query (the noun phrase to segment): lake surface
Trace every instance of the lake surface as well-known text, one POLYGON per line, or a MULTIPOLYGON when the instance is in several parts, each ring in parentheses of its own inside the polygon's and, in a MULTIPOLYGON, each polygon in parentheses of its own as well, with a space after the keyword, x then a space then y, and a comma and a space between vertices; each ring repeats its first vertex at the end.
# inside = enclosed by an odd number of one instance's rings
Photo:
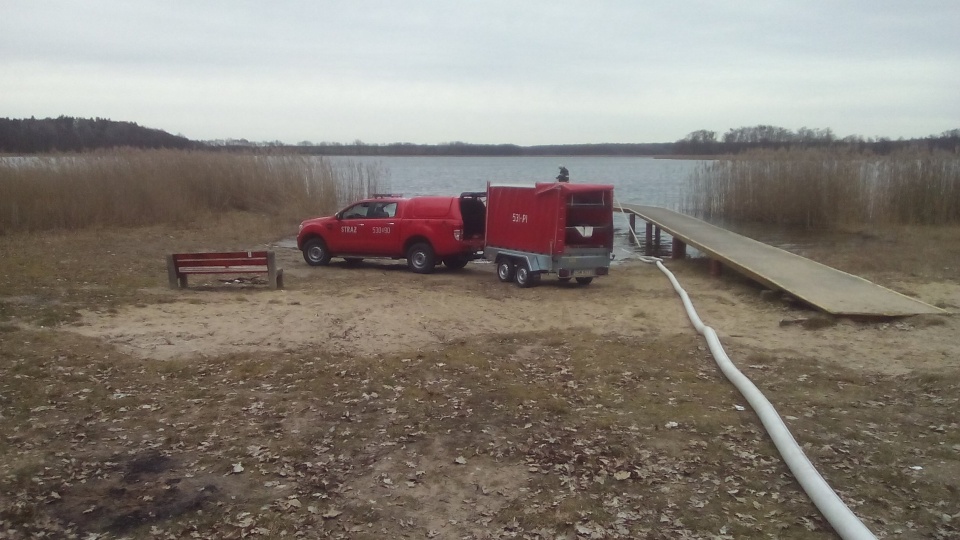
POLYGON ((384 168, 385 190, 402 193, 407 196, 422 195, 453 195, 468 191, 485 191, 487 182, 531 183, 554 181, 562 164, 570 171, 571 182, 609 184, 614 185, 617 198, 625 202, 658 206, 678 209, 681 202, 683 189, 690 174, 706 161, 661 159, 638 157, 336 157, 328 159, 375 165, 384 168))
MULTIPOLYGON (((526 156, 504 157, 434 157, 430 156, 392 157, 355 156, 326 158, 338 162, 370 165, 381 169, 383 178, 382 191, 410 196, 423 195, 455 195, 469 191, 485 191, 487 182, 504 183, 554 182, 561 164, 568 169, 572 183, 613 184, 616 198, 622 202, 665 207, 676 210, 681 208, 688 177, 699 167, 708 162, 696 160, 657 159, 644 157, 540 157, 526 156)), ((628 217, 615 212, 615 246, 618 260, 637 255, 637 249, 631 245, 628 217)), ((670 237, 664 233, 661 245, 669 249, 670 237)), ((638 225, 642 242, 643 230, 641 220, 638 225)))

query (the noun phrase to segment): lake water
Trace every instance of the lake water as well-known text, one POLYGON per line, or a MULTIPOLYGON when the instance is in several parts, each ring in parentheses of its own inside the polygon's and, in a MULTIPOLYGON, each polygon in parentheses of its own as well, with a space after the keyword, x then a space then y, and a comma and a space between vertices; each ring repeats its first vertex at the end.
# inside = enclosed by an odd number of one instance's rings
POLYGON ((385 189, 407 195, 453 195, 468 191, 484 191, 488 182, 530 183, 555 181, 561 165, 570 170, 571 182, 609 184, 614 185, 617 198, 624 202, 667 207, 678 210, 687 177, 705 161, 660 159, 640 157, 355 157, 343 158, 335 157, 334 162, 343 160, 381 166, 385 174, 385 189))
MULTIPOLYGON (((571 182, 609 184, 614 186, 616 198, 621 202, 665 207, 676 210, 680 209, 688 177, 706 161, 658 159, 643 157, 444 157, 363 157, 328 158, 335 162, 347 162, 368 164, 382 169, 383 179, 382 191, 412 196, 421 195, 454 195, 469 191, 485 191, 487 182, 529 183, 554 181, 562 164, 569 170, 571 182)), ((618 260, 634 256, 639 252, 631 245, 628 217, 615 212, 615 246, 618 260)), ((664 233, 661 245, 669 249, 670 237, 664 233)), ((643 222, 638 221, 642 242, 643 222)))

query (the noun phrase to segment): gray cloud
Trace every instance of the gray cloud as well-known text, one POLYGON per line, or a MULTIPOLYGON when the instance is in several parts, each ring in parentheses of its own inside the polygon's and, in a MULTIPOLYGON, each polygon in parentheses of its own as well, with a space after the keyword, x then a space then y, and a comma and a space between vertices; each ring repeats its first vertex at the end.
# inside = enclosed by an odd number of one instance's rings
POLYGON ((0 24, 0 80, 2 116, 98 116, 132 121, 197 138, 244 137, 256 140, 406 141, 430 143, 448 141, 538 143, 669 141, 701 128, 719 130, 758 123, 832 128, 841 135, 923 136, 960 126, 960 36, 960 4, 949 2, 826 1, 662 2, 603 1, 449 2, 434 0, 407 2, 374 1, 182 2, 95 0, 81 3, 64 1, 7 3, 0 24))

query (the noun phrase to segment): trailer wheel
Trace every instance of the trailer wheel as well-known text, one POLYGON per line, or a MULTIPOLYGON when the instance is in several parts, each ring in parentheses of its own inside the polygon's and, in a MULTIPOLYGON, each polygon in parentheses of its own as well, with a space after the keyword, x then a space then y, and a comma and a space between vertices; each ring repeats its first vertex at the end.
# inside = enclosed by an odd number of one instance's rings
POLYGON ((572 278, 570 277, 563 277, 559 278, 559 280, 561 283, 566 283, 570 282, 572 278))
POLYGON ((497 262, 497 276, 500 282, 509 282, 514 279, 515 267, 512 261, 505 257, 500 257, 497 262))
POLYGON ((533 273, 526 262, 522 262, 517 265, 514 278, 516 285, 522 288, 527 288, 536 285, 540 278, 539 274, 533 273))
POLYGON ((593 281, 593 277, 577 277, 576 280, 579 285, 583 285, 584 286, 588 285, 593 281))
POLYGON ((428 243, 418 243, 411 246, 407 253, 408 266, 412 272, 424 274, 431 273, 434 269, 436 262, 435 254, 433 249, 428 243))

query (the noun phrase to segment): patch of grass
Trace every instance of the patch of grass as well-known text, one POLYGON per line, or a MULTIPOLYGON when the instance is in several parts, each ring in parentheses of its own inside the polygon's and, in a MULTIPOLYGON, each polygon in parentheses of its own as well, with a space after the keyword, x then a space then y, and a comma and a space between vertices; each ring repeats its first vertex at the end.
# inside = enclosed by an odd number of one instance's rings
POLYGON ((688 201, 688 210, 710 219, 783 224, 800 227, 828 227, 838 222, 861 219, 859 215, 851 215, 864 197, 860 192, 858 156, 851 154, 825 153, 806 151, 756 151, 706 165, 691 177, 688 201))
POLYGON ((960 223, 960 160, 954 153, 908 150, 896 152, 888 156, 864 156, 846 151, 791 149, 752 151, 706 164, 689 179, 686 211, 714 220, 783 225, 804 229, 843 229, 865 224, 916 224, 939 225, 960 223))
POLYGON ((27 233, 0 235, 0 251, 5 254, 2 261, 4 279, 0 280, 0 319, 19 319, 50 327, 77 320, 81 310, 115 310, 121 305, 184 302, 201 304, 210 299, 209 294, 202 298, 191 296, 189 289, 176 295, 168 292, 165 262, 165 254, 185 251, 236 250, 250 249, 296 233, 296 221, 283 222, 267 216, 236 213, 225 216, 205 229, 202 236, 175 227, 163 226, 147 227, 133 231, 115 230, 85 230, 37 234, 27 233), (59 264, 49 265, 50 253, 58 253, 59 264))
POLYGON ((74 308, 68 306, 56 305, 47 305, 34 314, 34 320, 36 324, 42 327, 53 327, 62 324, 78 320, 80 316, 79 312, 74 308))
POLYGON ((912 324, 919 328, 942 326, 946 325, 947 323, 945 316, 935 315, 922 315, 913 317, 908 320, 910 324, 912 324))
POLYGON ((219 220, 221 215, 231 212, 248 212, 296 220, 319 212, 330 213, 353 198, 376 191, 383 173, 378 168, 354 164, 336 165, 323 158, 292 155, 254 155, 204 151, 148 150, 127 149, 72 155, 43 156, 31 161, 0 161, 0 193, 4 202, 0 207, 0 234, 19 231, 72 230, 108 226, 137 227, 165 224, 198 226, 219 220))
POLYGON ((837 320, 835 317, 823 316, 815 316, 806 319, 800 323, 802 327, 808 330, 816 330, 833 327, 837 324, 837 320))

